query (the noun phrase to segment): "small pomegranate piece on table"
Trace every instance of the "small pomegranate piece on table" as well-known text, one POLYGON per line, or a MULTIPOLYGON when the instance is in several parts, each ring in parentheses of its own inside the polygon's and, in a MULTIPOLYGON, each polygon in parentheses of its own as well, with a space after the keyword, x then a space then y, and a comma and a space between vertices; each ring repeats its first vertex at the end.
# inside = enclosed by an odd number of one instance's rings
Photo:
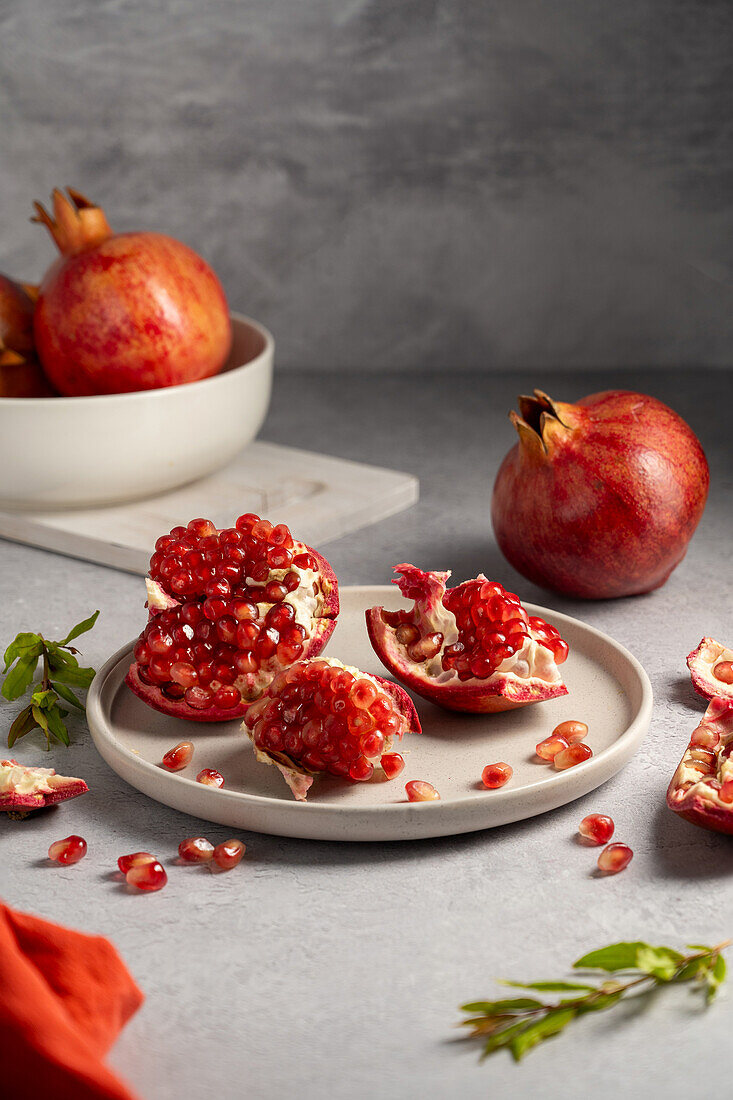
POLYGON ((733 699, 716 696, 711 700, 701 721, 692 734, 690 742, 668 788, 667 801, 669 808, 692 823, 719 832, 733 834, 733 710, 733 699))
POLYGON ((176 771, 183 770, 190 762, 193 756, 194 750, 194 746, 192 742, 188 741, 182 741, 166 752, 162 759, 162 764, 168 771, 176 771))
POLYGON ((392 780, 402 773, 406 764, 400 753, 393 752, 383 754, 380 759, 380 764, 387 780, 392 780))
POLYGON ((580 823, 578 830, 581 836, 588 841, 595 845, 607 844, 614 832, 615 826, 613 820, 609 816, 601 814, 592 814, 585 817, 580 823))
POLYGON ((214 849, 213 854, 213 864, 222 871, 227 871, 232 869, 239 864, 243 857, 246 849, 245 844, 237 839, 231 839, 217 845, 214 849))
POLYGON ((159 890, 167 884, 167 873, 156 859, 137 862, 131 865, 126 874, 126 883, 143 892, 154 892, 159 890))
POLYGON ((433 785, 426 781, 414 780, 409 782, 405 785, 405 789, 407 796, 409 802, 424 802, 440 800, 440 794, 433 785))
POLYGON ((51 844, 48 850, 48 858, 65 865, 77 863, 87 854, 87 843, 81 836, 75 835, 71 835, 63 839, 55 842, 51 844))
POLYGON ((631 848, 625 844, 616 842, 607 845, 599 855, 597 863, 598 869, 607 874, 615 874, 625 869, 629 864, 633 857, 633 852, 631 848))
POLYGON ((13 760, 0 760, 0 811, 29 811, 52 805, 78 796, 88 791, 87 785, 82 779, 57 775, 54 769, 24 766, 13 760))
POLYGON ((377 606, 366 612, 368 631, 373 648, 387 669, 409 688, 445 709, 478 713, 507 710, 568 694, 557 668, 568 656, 568 647, 554 627, 537 617, 529 616, 516 595, 482 576, 449 589, 445 586, 450 573, 423 571, 407 563, 396 567, 401 595, 415 602, 409 611, 389 611, 377 606))
POLYGON ((482 784, 488 789, 498 789, 507 783, 511 778, 513 774, 513 770, 511 766, 503 761, 485 766, 482 772, 482 784))
POLYGON ((715 696, 733 700, 733 650, 709 637, 704 637, 696 648, 687 656, 687 664, 690 671, 693 685, 696 693, 710 700, 715 696))
POLYGON ((217 788, 223 787, 225 782, 224 777, 217 770, 208 768, 200 771, 196 777, 196 781, 200 784, 217 788))
POLYGON ((119 856, 117 861, 119 870, 126 875, 130 868, 136 865, 156 861, 156 857, 150 853, 145 851, 141 851, 119 856))
POLYGON ((546 761, 553 761, 556 755, 561 751, 569 747, 569 743, 566 738, 553 734, 548 737, 536 745, 535 751, 540 758, 546 761))
POLYGON ((566 770, 584 762, 591 758, 593 754, 589 746, 582 743, 574 743, 556 753, 553 758, 553 765, 556 770, 566 770))
POLYGON ((247 710, 244 723, 259 761, 277 766, 297 800, 305 800, 316 773, 328 773, 357 781, 367 781, 384 754, 391 756, 392 738, 401 738, 406 731, 420 733, 420 725, 412 701, 402 688, 379 677, 368 675, 333 658, 300 660, 277 675, 260 699, 247 710))
POLYGON ((226 721, 242 715, 250 703, 260 697, 277 673, 300 658, 316 656, 323 649, 334 628, 339 608, 337 579, 325 558, 306 545, 295 540, 285 524, 274 525, 251 513, 238 517, 235 527, 219 530, 207 519, 196 519, 158 538, 147 581, 149 621, 135 646, 134 658, 125 682, 149 705, 166 714, 194 721, 226 721))
POLYGON ((563 738, 570 744, 578 743, 584 740, 588 733, 588 727, 585 723, 575 720, 566 720, 556 726, 553 731, 552 736, 563 738))
POLYGON ((210 862, 214 855, 214 846, 205 837, 193 837, 186 839, 179 844, 178 850, 180 858, 187 862, 196 863, 203 863, 210 862))

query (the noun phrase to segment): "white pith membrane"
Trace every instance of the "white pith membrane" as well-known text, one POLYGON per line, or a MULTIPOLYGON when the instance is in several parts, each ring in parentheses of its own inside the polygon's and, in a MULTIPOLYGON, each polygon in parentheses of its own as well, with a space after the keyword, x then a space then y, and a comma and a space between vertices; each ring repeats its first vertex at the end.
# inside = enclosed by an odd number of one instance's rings
MULTIPOLYGON (((287 573, 297 573, 300 582, 298 588, 287 594, 280 603, 291 604, 295 613, 295 622, 306 630, 305 649, 312 638, 317 621, 322 618, 330 591, 327 578, 317 571, 301 568, 291 563, 286 568, 272 569, 266 580, 261 582, 245 577, 246 586, 263 590, 269 581, 281 581, 287 573)), ((239 674, 232 685, 237 688, 245 701, 256 700, 282 667, 274 654, 253 673, 239 674)), ((193 602, 190 598, 179 600, 166 592, 159 582, 147 575, 146 579, 147 603, 149 610, 157 612, 171 609, 187 602, 193 602)), ((263 619, 268 610, 277 604, 265 600, 255 601, 263 619)), ((294 541, 293 554, 309 553, 309 547, 294 541)), ((215 692, 221 684, 215 680, 210 684, 210 689, 215 692)), ((193 638, 193 629, 184 625, 183 630, 193 638)))
POLYGON ((699 692, 709 698, 717 696, 733 699, 733 684, 729 684, 718 679, 714 673, 714 669, 720 662, 733 662, 733 650, 709 637, 704 637, 697 648, 691 652, 687 659, 687 664, 692 676, 694 685, 699 692))
POLYGON ((691 742, 699 731, 718 739, 714 747, 707 749, 690 743, 673 777, 670 787, 670 799, 674 804, 695 800, 733 812, 733 803, 720 799, 720 790, 722 785, 733 778, 733 701, 717 696, 712 699, 702 719, 692 735, 691 742), (711 751, 714 755, 714 772, 709 770, 711 751), (730 745, 732 751, 730 756, 726 751, 730 745), (700 770, 700 764, 704 764, 704 771, 700 770))
POLYGON ((56 774, 54 769, 23 766, 12 760, 1 760, 0 765, 0 795, 7 794, 27 795, 32 794, 42 795, 55 793, 59 789, 65 787, 72 783, 79 783, 84 782, 76 777, 68 777, 56 774))
MULTIPOLYGON (((253 732, 244 720, 241 727, 251 740, 255 756, 258 762, 277 767, 297 801, 305 801, 315 774, 328 774, 313 772, 283 752, 273 752, 259 748, 255 743, 253 732)), ((282 675, 286 677, 295 669, 293 676, 293 683, 298 680, 297 670, 304 665, 322 663, 332 667, 345 670, 357 679, 364 679, 372 683, 382 696, 387 696, 394 704, 394 701, 377 678, 353 666, 347 665, 335 658, 319 656, 310 660, 302 660, 296 663, 289 669, 281 670, 282 675)), ((376 755, 367 757, 373 763, 380 760, 381 756, 392 751, 393 737, 401 738, 410 728, 410 719, 395 705, 395 711, 401 715, 402 727, 395 735, 385 735, 383 746, 376 755)), ((258 707, 264 710, 269 699, 274 697, 265 692, 261 698, 250 709, 247 714, 248 719, 257 721, 259 717, 258 707)))

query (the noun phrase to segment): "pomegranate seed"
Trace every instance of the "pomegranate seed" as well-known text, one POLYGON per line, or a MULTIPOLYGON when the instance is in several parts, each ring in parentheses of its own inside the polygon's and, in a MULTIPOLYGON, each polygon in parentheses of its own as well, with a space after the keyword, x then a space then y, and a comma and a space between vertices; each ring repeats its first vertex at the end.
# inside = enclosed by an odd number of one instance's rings
POLYGON ((391 780, 397 777, 403 771, 405 764, 403 757, 398 753, 386 753, 381 756, 380 763, 387 780, 391 780))
POLYGON ((149 852, 141 851, 138 852, 120 856, 117 861, 119 869, 124 875, 133 866, 140 863, 151 862, 155 862, 156 857, 149 852))
POLYGON ((585 723, 574 720, 568 720, 557 725, 553 731, 552 736, 556 736, 564 738, 570 744, 574 744, 583 741, 588 733, 588 727, 585 723))
POLYGON ((582 743, 573 744, 562 750, 554 756, 553 761, 555 769, 560 770, 565 770, 575 766, 587 760, 593 756, 592 751, 588 746, 582 743))
POLYGON ((212 692, 199 686, 188 688, 185 693, 185 699, 189 706, 195 709, 204 709, 209 707, 213 698, 212 692))
POLYGON ((720 681, 731 686, 733 683, 733 662, 724 661, 718 663, 713 669, 713 675, 720 681))
POLYGON ((48 850, 48 858, 65 865, 77 863, 86 855, 87 849, 87 842, 80 836, 73 834, 63 839, 52 843, 48 850))
POLYGON ((395 639, 401 644, 407 646, 417 641, 420 637, 420 633, 417 627, 412 624, 399 624, 395 631, 395 639))
POLYGON ((569 743, 564 737, 552 735, 536 745, 536 754, 544 760, 552 761, 559 752, 567 748, 569 743))
POLYGON ((720 740, 718 732, 701 724, 693 731, 690 742, 690 747, 702 748, 714 750, 718 745, 720 740))
POLYGON ((614 874, 619 872, 626 868, 633 857, 633 850, 625 844, 617 842, 613 842, 605 847, 598 857, 598 868, 606 874, 614 874))
POLYGON ((726 803, 733 803, 733 779, 727 779, 722 784, 720 788, 719 795, 720 800, 726 803))
POLYGON ((181 741, 175 746, 167 751, 162 758, 162 765, 167 769, 171 771, 179 771, 186 767, 191 761, 194 751, 194 744, 190 741, 181 741))
POLYGON ((422 802, 426 801, 439 800, 440 796, 436 789, 429 783, 425 781, 415 780, 409 782, 405 785, 408 801, 413 802, 422 802))
POLYGON ((607 844, 613 834, 615 826, 613 821, 609 816, 601 814, 592 814, 585 817, 579 825, 578 830, 581 836, 590 841, 595 845, 607 844))
POLYGON ((213 861, 216 866, 222 870, 230 870, 239 864, 245 852, 246 848, 242 842, 236 839, 231 839, 217 845, 213 851, 213 861))
POLYGON ((241 697, 239 692, 236 688, 229 686, 222 686, 216 692, 214 698, 214 705, 222 709, 230 709, 237 706, 241 703, 241 697))
POLYGON ((196 776, 196 781, 201 784, 219 788, 223 787, 225 782, 223 776, 217 771, 213 769, 204 769, 196 776))
POLYGON ((359 782, 368 780, 372 777, 374 770, 373 764, 364 756, 360 756, 351 765, 349 769, 349 775, 352 780, 359 782))
POLYGON ((482 781, 484 786, 488 789, 496 789, 506 784, 513 775, 513 770, 511 766, 503 761, 485 766, 482 772, 482 781))
POLYGON ((167 875, 161 864, 156 860, 148 860, 131 865, 126 874, 126 882, 140 891, 151 892, 159 890, 167 884, 167 875))
POLYGON ((193 837, 183 840, 179 845, 178 850, 180 858, 187 862, 198 863, 209 862, 213 857, 215 849, 213 845, 204 837, 193 837))

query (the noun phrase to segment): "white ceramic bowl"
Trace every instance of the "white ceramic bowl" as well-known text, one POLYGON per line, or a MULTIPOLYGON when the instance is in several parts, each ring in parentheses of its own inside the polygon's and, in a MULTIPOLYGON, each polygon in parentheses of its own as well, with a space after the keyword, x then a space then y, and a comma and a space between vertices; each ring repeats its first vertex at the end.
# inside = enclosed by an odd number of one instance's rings
POLYGON ((271 391, 274 343, 271 333, 250 318, 232 314, 233 342, 228 361, 219 375, 194 383, 152 390, 104 396, 47 398, 0 398, 0 508, 13 511, 75 508, 109 504, 156 495, 204 476, 223 466, 255 437, 266 415, 271 391))

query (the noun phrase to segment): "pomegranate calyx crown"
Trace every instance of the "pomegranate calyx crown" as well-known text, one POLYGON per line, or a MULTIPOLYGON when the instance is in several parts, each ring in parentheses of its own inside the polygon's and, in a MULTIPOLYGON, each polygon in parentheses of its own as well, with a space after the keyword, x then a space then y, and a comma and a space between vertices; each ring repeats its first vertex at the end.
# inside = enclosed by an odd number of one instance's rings
POLYGON ((532 453, 539 457, 546 457, 549 452, 549 446, 557 437, 560 432, 570 430, 572 425, 564 412, 570 407, 564 403, 556 402, 541 390, 535 388, 533 396, 519 395, 518 402, 520 413, 510 411, 510 418, 519 435, 521 447, 525 453, 532 453))
POLYGON ((53 217, 40 202, 34 202, 35 216, 31 218, 32 222, 45 225, 62 254, 68 256, 93 248, 113 234, 103 211, 75 189, 67 187, 68 197, 57 188, 52 192, 53 217))

